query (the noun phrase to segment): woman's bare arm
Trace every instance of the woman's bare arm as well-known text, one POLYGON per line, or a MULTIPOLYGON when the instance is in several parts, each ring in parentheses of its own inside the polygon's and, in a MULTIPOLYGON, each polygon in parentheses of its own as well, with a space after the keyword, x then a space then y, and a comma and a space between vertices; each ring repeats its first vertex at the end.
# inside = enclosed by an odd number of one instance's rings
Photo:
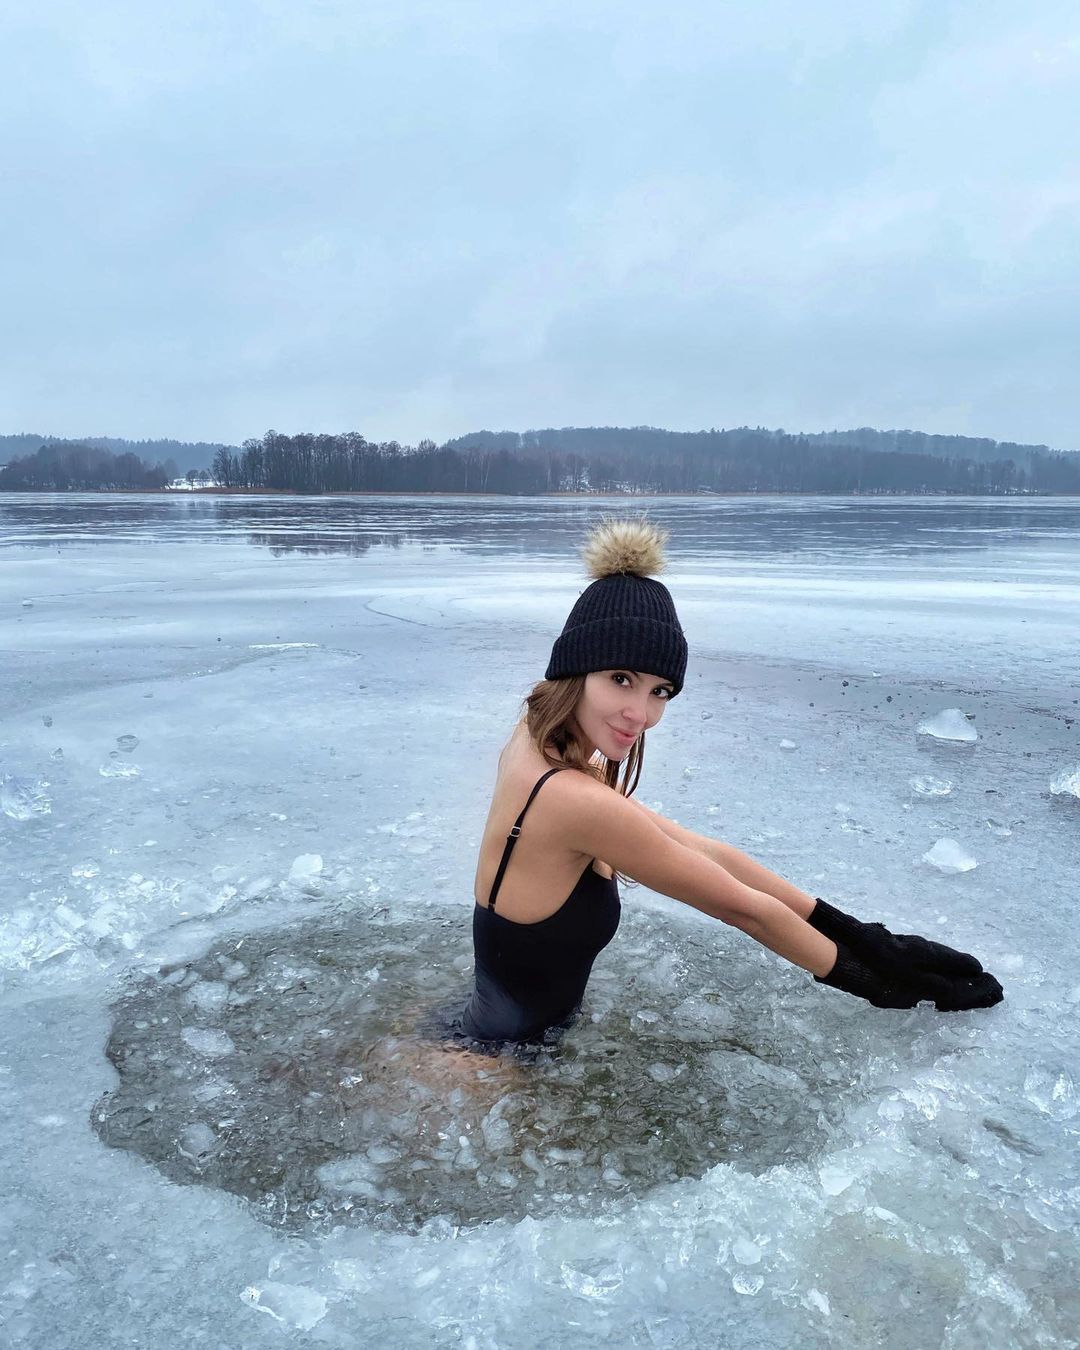
POLYGON ((816 906, 816 899, 729 843, 693 832, 664 817, 631 798, 627 800, 638 810, 646 815, 671 838, 701 853, 718 863, 746 885, 779 899, 802 919, 807 919, 816 906))
POLYGON ((819 976, 830 972, 836 960, 836 944, 812 928, 781 900, 740 880, 717 861, 671 837, 635 803, 602 784, 578 774, 558 774, 552 779, 548 808, 561 835, 571 847, 603 861, 655 891, 685 903, 744 932, 779 955, 819 976))

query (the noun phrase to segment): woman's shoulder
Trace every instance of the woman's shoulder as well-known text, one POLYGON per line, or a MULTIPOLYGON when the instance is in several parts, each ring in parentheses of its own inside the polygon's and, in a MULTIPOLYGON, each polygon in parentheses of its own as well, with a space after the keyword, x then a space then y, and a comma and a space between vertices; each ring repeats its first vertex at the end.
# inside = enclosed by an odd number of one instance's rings
POLYGON ((551 772, 551 778, 545 783, 544 792, 551 784, 558 783, 560 793, 572 793, 585 788, 607 790, 605 785, 595 774, 585 772, 572 765, 558 763, 559 755, 552 749, 550 761, 541 754, 532 740, 524 723, 518 723, 499 756, 499 777, 501 785, 514 791, 531 790, 543 775, 551 772))

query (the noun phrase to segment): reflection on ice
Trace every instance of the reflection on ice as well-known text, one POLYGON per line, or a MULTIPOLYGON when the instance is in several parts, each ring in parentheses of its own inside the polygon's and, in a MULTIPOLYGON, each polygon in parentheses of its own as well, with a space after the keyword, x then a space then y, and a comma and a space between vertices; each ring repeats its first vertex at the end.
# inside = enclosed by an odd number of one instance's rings
MULTIPOLYGON (((662 916, 632 916, 578 1023, 560 1045, 538 1049, 531 1057, 481 1054, 429 1035, 440 1009, 460 1005, 468 991, 460 954, 468 950, 467 917, 394 923, 381 911, 348 923, 309 925, 231 939, 193 960, 144 979, 120 1000, 106 1052, 120 1073, 120 1086, 95 1106, 91 1121, 105 1143, 137 1152, 173 1179, 221 1187, 252 1199, 267 1222, 293 1227, 366 1220, 387 1228, 415 1229, 439 1215, 461 1225, 544 1213, 602 1211, 608 1203, 728 1162, 752 1171, 808 1157, 828 1138, 828 1101, 843 1101, 842 1066, 819 1063, 820 1035, 807 1024, 766 1032, 754 1008, 739 1008, 731 972, 718 981, 712 944, 696 948, 662 916)), ((744 977, 761 980, 756 964, 744 977)))

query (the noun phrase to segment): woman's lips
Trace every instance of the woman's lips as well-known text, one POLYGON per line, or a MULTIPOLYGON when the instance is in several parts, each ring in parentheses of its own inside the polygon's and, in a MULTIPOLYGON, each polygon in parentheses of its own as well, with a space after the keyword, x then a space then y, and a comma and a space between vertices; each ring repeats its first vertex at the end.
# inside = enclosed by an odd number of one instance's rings
POLYGON ((636 739, 636 733, 626 733, 612 727, 614 734, 626 744, 632 744, 636 739))

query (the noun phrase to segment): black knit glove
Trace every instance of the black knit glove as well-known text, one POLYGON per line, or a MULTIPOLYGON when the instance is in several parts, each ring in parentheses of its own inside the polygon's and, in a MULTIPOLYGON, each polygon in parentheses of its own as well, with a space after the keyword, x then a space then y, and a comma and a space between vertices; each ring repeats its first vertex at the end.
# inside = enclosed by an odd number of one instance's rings
POLYGON ((884 978, 876 971, 859 960, 842 943, 837 942, 837 958, 833 967, 827 975, 822 977, 814 976, 815 981, 864 999, 876 1007, 887 1008, 914 1008, 920 1000, 921 995, 916 991, 884 978))
POLYGON ((832 970, 824 977, 815 976, 815 981, 864 999, 878 1008, 914 1008, 922 1000, 933 1000, 938 1011, 959 1011, 992 1006, 1004 999, 1003 990, 997 980, 986 971, 973 977, 947 976, 925 971, 913 966, 902 976, 884 975, 856 955, 841 942, 837 942, 837 958, 832 970))
POLYGON ((955 977, 976 977, 984 971, 977 957, 916 935, 894 935, 881 923, 867 924, 817 898, 817 903, 807 922, 825 936, 836 942, 843 942, 864 959, 883 972, 897 975, 914 967, 933 973, 955 977))

